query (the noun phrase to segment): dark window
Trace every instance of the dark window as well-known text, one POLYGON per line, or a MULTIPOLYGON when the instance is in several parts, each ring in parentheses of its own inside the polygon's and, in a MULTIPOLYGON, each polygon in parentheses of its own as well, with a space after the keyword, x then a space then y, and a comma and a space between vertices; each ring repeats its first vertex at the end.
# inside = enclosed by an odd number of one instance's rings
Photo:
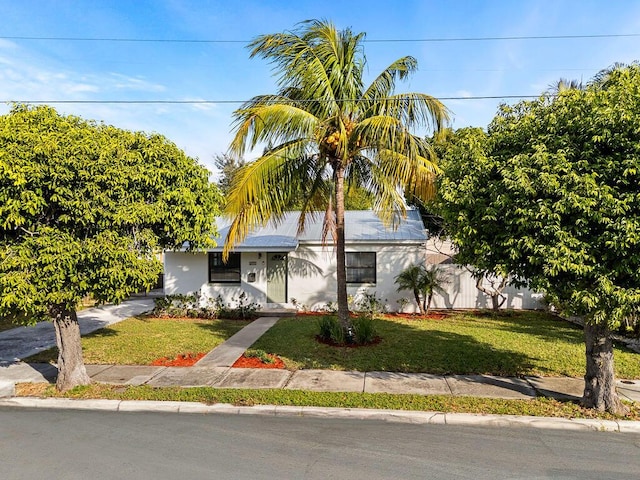
POLYGON ((376 283, 376 252, 346 252, 346 279, 347 283, 376 283))
POLYGON ((241 275, 241 257, 240 253, 230 253, 226 263, 223 262, 221 252, 211 252, 209 255, 209 283, 240 283, 241 275))

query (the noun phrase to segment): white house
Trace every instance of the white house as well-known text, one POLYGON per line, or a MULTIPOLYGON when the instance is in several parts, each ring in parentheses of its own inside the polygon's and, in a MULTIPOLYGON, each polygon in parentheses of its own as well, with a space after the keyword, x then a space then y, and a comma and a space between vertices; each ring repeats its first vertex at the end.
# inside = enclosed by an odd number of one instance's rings
MULTIPOLYGON (((190 253, 181 251, 165 252, 164 262, 165 268, 164 286, 166 295, 199 291, 208 298, 216 298, 219 294, 227 303, 244 292, 249 300, 265 308, 299 304, 311 309, 319 309, 336 300, 336 265, 334 248, 329 236, 327 245, 322 244, 322 215, 318 215, 315 222, 309 221, 303 234, 297 236, 299 212, 289 212, 277 227, 270 225, 256 230, 234 249, 227 263, 222 263, 222 247, 229 226, 219 226, 218 247, 205 252, 190 253)), ((414 264, 425 263, 427 237, 418 211, 408 210, 406 219, 393 229, 387 229, 373 211, 346 211, 345 216, 347 282, 348 294, 355 298, 364 293, 373 294, 393 311, 399 308, 398 300, 410 292, 397 292, 395 277, 406 268, 414 264)), ((404 309, 411 312, 413 304, 404 309)))
MULTIPOLYGON (((318 215, 315 222, 309 220, 304 233, 297 237, 299 212, 290 212, 277 227, 270 225, 256 230, 240 245, 235 248, 226 264, 222 263, 222 246, 228 230, 228 225, 219 226, 218 247, 205 252, 189 253, 182 251, 165 252, 164 261, 165 268, 164 287, 166 294, 188 293, 199 291, 208 298, 221 297, 225 303, 231 303, 244 292, 248 302, 256 303, 264 308, 291 307, 297 304, 311 310, 322 309, 336 300, 336 264, 333 244, 322 245, 322 215, 318 215)), ((346 211, 347 293, 356 300, 364 294, 375 294, 376 298, 384 302, 389 311, 397 311, 401 305, 400 299, 405 298, 409 300, 404 307, 404 312, 414 312, 416 308, 410 291, 398 292, 395 277, 409 266, 421 263, 441 269, 447 280, 443 290, 435 293, 432 302, 432 308, 491 308, 491 300, 487 295, 476 288, 476 282, 469 269, 451 262, 454 253, 449 242, 427 237, 418 211, 408 210, 407 219, 394 229, 387 229, 373 211, 346 211)), ((501 293, 505 301, 501 308, 524 309, 543 308, 542 295, 528 290, 507 286, 501 293)), ((485 287, 491 288, 491 282, 497 280, 485 279, 485 287)))

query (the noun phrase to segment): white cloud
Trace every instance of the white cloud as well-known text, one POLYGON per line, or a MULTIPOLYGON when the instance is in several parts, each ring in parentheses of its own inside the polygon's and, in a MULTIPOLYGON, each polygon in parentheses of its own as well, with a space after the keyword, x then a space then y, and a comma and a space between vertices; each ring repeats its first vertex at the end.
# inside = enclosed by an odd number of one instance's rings
POLYGON ((166 87, 159 84, 149 82, 140 77, 132 77, 117 73, 111 73, 105 79, 104 77, 105 86, 121 90, 143 91, 150 92, 161 92, 166 91, 166 87))

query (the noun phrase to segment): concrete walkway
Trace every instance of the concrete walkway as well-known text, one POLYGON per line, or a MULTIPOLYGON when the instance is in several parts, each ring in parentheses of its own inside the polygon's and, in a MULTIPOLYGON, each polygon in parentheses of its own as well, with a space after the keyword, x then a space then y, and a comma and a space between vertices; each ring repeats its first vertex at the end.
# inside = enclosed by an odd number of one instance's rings
MULTIPOLYGON (((425 395, 430 394, 512 399, 530 399, 540 396, 573 400, 581 398, 584 385, 583 379, 564 377, 501 377, 485 375, 435 375, 419 373, 373 372, 318 370, 245 369, 230 367, 247 349, 277 321, 278 317, 260 317, 204 356, 194 367, 121 366, 117 365, 87 365, 87 370, 93 381, 121 385, 180 386, 184 387, 207 386, 219 388, 281 389, 315 391, 416 394, 425 395)), ((15 347, 8 356, 0 343, 0 359, 11 357, 11 361, 0 362, 0 383, 13 385, 18 382, 54 382, 57 371, 54 366, 46 364, 28 364, 14 360, 33 354, 33 347, 25 347, 26 355, 15 347)), ((135 299, 116 307, 86 310, 82 318, 83 332, 90 331, 152 308, 152 299, 135 299)), ((618 393, 625 399, 640 402, 640 380, 617 380, 618 393)), ((38 346, 36 351, 55 345, 55 338, 51 338, 47 347, 38 346)), ((23 345, 30 345, 23 332, 20 338, 23 345)), ((3 333, 9 338, 13 338, 8 331, 3 333)))
POLYGON ((278 321, 279 317, 260 317, 252 322, 228 339, 222 344, 215 348, 204 357, 197 362, 196 367, 229 367, 257 340, 278 321))

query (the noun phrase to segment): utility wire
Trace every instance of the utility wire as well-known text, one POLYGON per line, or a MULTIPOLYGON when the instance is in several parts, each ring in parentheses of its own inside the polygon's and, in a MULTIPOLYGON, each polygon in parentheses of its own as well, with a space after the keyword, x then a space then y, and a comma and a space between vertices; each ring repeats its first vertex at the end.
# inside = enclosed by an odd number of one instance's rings
MULTIPOLYGON (((373 43, 424 43, 447 42, 468 42, 491 41, 536 40, 567 39, 587 39, 640 37, 640 33, 629 33, 625 34, 595 34, 573 35, 541 35, 519 36, 472 37, 428 38, 400 39, 366 39, 362 42, 373 43)), ((11 40, 56 41, 91 42, 118 42, 141 43, 156 43, 211 44, 240 43, 245 44, 250 42, 250 40, 240 40, 182 39, 158 39, 104 37, 57 37, 49 36, 45 37, 35 36, 0 36, 0 39, 11 40)))
MULTIPOLYGON (((4 100, 0 100, 0 103, 19 104, 175 104, 179 105, 183 104, 187 105, 206 104, 242 104, 247 102, 247 100, 4 100)), ((466 100, 509 99, 531 99, 540 98, 542 95, 494 95, 492 96, 462 96, 434 97, 440 100, 466 100)), ((326 100, 311 100, 295 100, 295 103, 303 103, 326 102, 326 100)), ((365 99, 337 99, 336 102, 342 102, 363 100, 365 99)))

